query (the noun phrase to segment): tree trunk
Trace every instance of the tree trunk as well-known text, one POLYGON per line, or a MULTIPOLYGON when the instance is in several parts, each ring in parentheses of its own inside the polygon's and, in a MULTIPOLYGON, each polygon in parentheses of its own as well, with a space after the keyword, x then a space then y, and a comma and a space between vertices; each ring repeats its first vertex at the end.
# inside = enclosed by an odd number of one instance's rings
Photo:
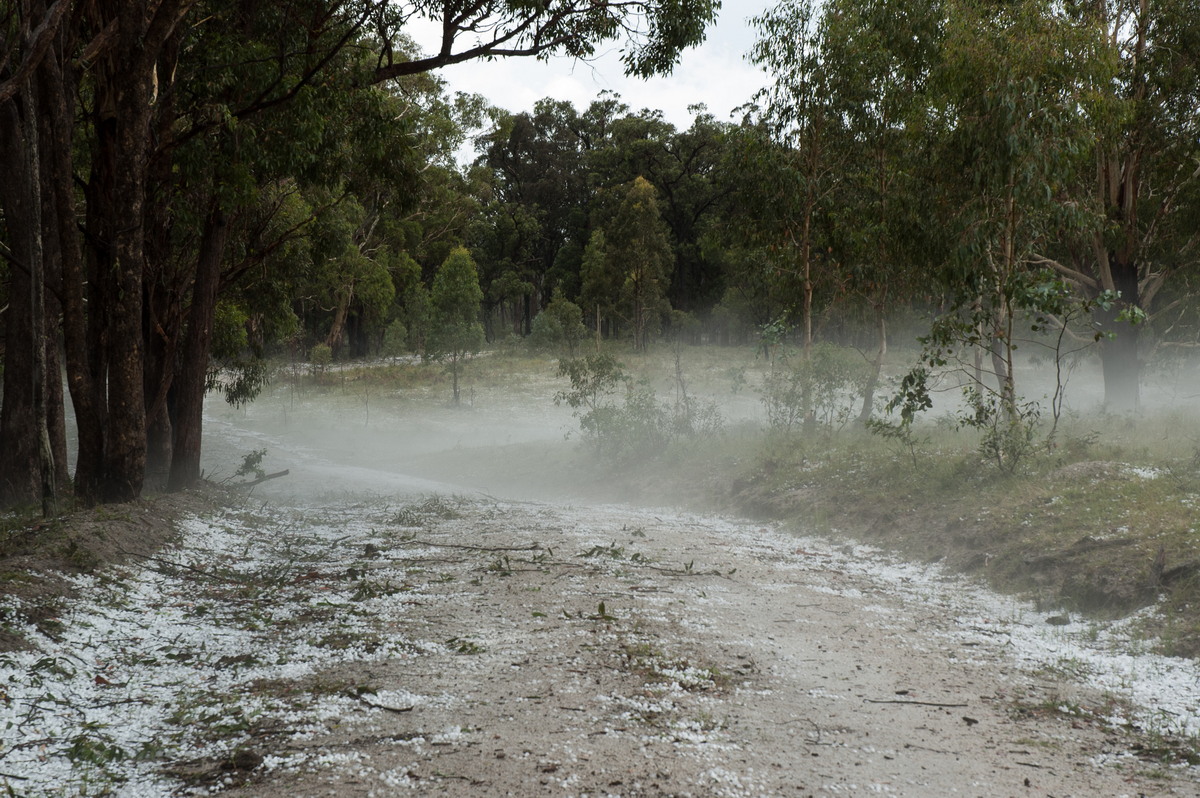
POLYGON ((39 116, 33 78, 26 79, 27 106, 24 121, 24 134, 30 180, 28 200, 33 214, 28 257, 30 294, 29 292, 33 375, 32 399, 33 403, 34 431, 37 442, 37 454, 42 512, 45 517, 53 516, 57 508, 56 468, 54 463, 48 416, 48 388, 47 349, 53 345, 47 339, 45 285, 46 274, 43 235, 44 226, 39 125, 39 116))
POLYGON ((1137 265, 1130 256, 1122 257, 1122 253, 1109 253, 1109 260, 1113 289, 1121 295, 1111 309, 1097 313, 1101 330, 1113 336, 1101 343, 1100 351, 1104 383, 1106 409, 1115 413, 1134 413, 1139 410, 1141 366, 1139 350, 1139 327, 1133 320, 1132 312, 1140 307, 1137 265))
POLYGON ((325 342, 336 359, 342 346, 345 329, 350 305, 353 300, 355 284, 351 281, 340 298, 330 330, 325 342))
POLYGON ((29 125, 23 124, 32 112, 28 92, 21 91, 14 98, 0 104, 0 162, 4 167, 4 177, 0 182, 0 206, 3 210, 12 258, 8 271, 9 306, 3 315, 5 328, 4 337, 3 401, 0 405, 0 506, 35 503, 40 497, 39 423, 35 409, 35 383, 41 376, 36 373, 34 318, 31 301, 34 262, 41 258, 38 184, 30 144, 26 139, 29 125))
MULTIPOLYGON (((57 260, 67 386, 70 393, 77 431, 77 461, 74 480, 76 497, 88 506, 98 498, 99 467, 103 451, 102 405, 96 394, 96 384, 88 349, 86 286, 77 218, 78 212, 72 160, 77 76, 69 62, 62 63, 48 56, 41 64, 38 73, 42 115, 45 123, 43 141, 43 180, 48 202, 54 209, 47 217, 54 227, 45 238, 53 243, 53 255, 57 260)), ((66 469, 65 452, 61 468, 66 469)), ((69 52, 71 47, 64 45, 63 52, 69 52)))
POLYGON ((61 299, 63 278, 62 269, 64 246, 70 246, 72 240, 59 241, 58 232, 61 228, 53 185, 56 176, 51 165, 51 151, 55 142, 54 132, 46 111, 39 114, 39 157, 42 189, 41 194, 44 281, 47 287, 44 302, 46 321, 45 332, 41 335, 45 340, 45 393, 47 428, 53 466, 53 477, 59 499, 70 482, 67 448, 67 433, 65 413, 62 361, 60 346, 61 340, 56 331, 63 316, 61 299))
POLYGON ((107 423, 100 489, 101 500, 118 503, 138 498, 143 487, 146 461, 146 412, 144 388, 143 281, 145 270, 145 196, 149 157, 150 121, 154 98, 154 59, 142 50, 146 21, 143 10, 136 6, 119 8, 116 51, 97 69, 95 147, 102 183, 97 194, 105 206, 100 210, 112 267, 96 275, 103 282, 104 304, 89 311, 104 313, 108 322, 103 349, 107 362, 107 423))
POLYGON ((229 232, 226 216, 214 200, 203 229, 183 351, 181 369, 175 381, 174 443, 168 487, 172 492, 193 485, 201 476, 200 464, 203 420, 203 408, 221 267, 229 232))
POLYGON ((887 335, 886 318, 883 299, 874 307, 876 318, 876 326, 878 346, 875 358, 872 364, 872 371, 863 392, 863 401, 857 421, 861 424, 866 424, 873 414, 875 397, 887 351, 887 335))

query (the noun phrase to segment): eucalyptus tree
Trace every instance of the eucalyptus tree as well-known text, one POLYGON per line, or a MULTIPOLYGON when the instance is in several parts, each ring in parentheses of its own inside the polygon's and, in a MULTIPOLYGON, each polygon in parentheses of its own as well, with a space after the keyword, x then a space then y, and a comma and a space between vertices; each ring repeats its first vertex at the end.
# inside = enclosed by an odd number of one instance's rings
POLYGON ((623 188, 615 214, 604 224, 608 268, 616 272, 620 279, 620 303, 618 312, 630 326, 635 349, 645 350, 652 335, 657 332, 663 315, 670 309, 666 296, 666 289, 672 270, 673 252, 670 246, 666 226, 661 217, 656 190, 645 178, 639 177, 623 188))
POLYGON ((958 312, 944 315, 935 326, 935 358, 964 340, 975 345, 975 383, 984 386, 981 352, 990 352, 994 389, 1009 414, 1015 412, 1016 397, 1012 356, 1017 343, 1021 290, 1029 274, 1029 255, 1044 241, 1055 205, 1045 186, 1063 177, 1064 149, 1075 119, 1069 104, 1070 86, 1062 72, 1069 62, 1065 56, 1048 61, 1060 51, 1053 37, 1064 28, 1034 3, 1016 3, 998 8, 962 3, 950 5, 944 67, 939 74, 939 88, 949 124, 942 130, 937 155, 949 174, 939 175, 944 217, 954 225, 954 246, 946 276, 958 312))
POLYGON ((483 328, 480 318, 483 297, 476 265, 469 252, 464 246, 452 251, 436 274, 430 294, 432 315, 426 353, 431 358, 448 363, 452 378, 453 404, 458 405, 460 401, 459 379, 463 363, 481 349, 485 341, 483 328))
POLYGON ((719 299, 723 288, 720 250, 706 245, 714 226, 727 210, 735 188, 727 168, 731 125, 717 121, 703 106, 694 106, 692 124, 683 132, 664 120, 660 111, 629 112, 613 120, 605 143, 589 152, 588 167, 598 188, 610 188, 643 177, 656 188, 662 215, 670 233, 675 263, 667 293, 673 307, 692 312, 707 310, 719 299))
POLYGON ((930 207, 929 183, 921 180, 922 168, 930 154, 927 137, 931 126, 930 81, 940 62, 942 9, 940 3, 919 3, 908 0, 834 0, 825 6, 824 67, 838 74, 836 86, 844 102, 845 143, 849 154, 832 202, 829 250, 841 297, 865 305, 872 319, 876 344, 869 377, 864 386, 859 422, 870 419, 888 342, 888 320, 898 306, 908 304, 921 281, 919 277, 939 245, 936 226, 927 224, 925 213, 930 207))
MULTIPOLYGON (((435 3, 347 2, 304 3, 283 0, 249 6, 222 0, 34 0, 5 6, 0 46, 0 113, 32 130, 25 120, 44 120, 53 135, 39 138, 40 180, 4 197, 5 210, 43 205, 32 192, 45 188, 49 211, 34 223, 43 242, 41 264, 30 264, 29 275, 62 274, 52 301, 62 303, 65 367, 78 426, 79 454, 74 476, 76 494, 85 501, 121 501, 140 495, 145 481, 149 428, 164 436, 162 407, 188 405, 184 421, 186 462, 172 463, 172 486, 188 485, 198 475, 199 406, 206 383, 213 316, 221 288, 265 261, 247 246, 248 259, 230 269, 227 262, 232 209, 240 207, 244 187, 258 185, 260 158, 269 160, 264 173, 302 178, 330 154, 325 148, 284 147, 280 159, 238 129, 281 113, 304 141, 307 136, 332 144, 338 137, 324 134, 326 120, 346 120, 314 111, 314 97, 355 94, 361 88, 480 57, 560 54, 584 58, 614 39, 625 42, 624 59, 628 70, 642 76, 671 68, 682 49, 701 40, 717 5, 711 0, 608 2, 607 0, 552 0, 546 3, 505 2, 465 6, 448 1, 435 3), (203 142, 220 168, 194 170, 210 187, 177 184, 175 166, 185 144, 203 142), (441 37, 435 53, 413 57, 402 41, 410 21, 429 18, 441 26, 441 37), (174 220, 178 211, 191 211, 196 221, 176 239, 174 220), (188 267, 174 276, 153 273, 172 258, 188 267), (201 46, 218 36, 245 49, 201 46), (199 187, 203 201, 192 205, 184 196, 199 187), (174 257, 168 248, 181 247, 193 257, 174 257), (182 360, 179 379, 163 377, 182 360), (199 68, 225 58, 216 70, 199 68)), ((2 422, 2 472, 33 471, 29 443, 38 433, 35 425, 2 422)), ((35 352, 49 350, 36 332, 29 346, 7 346, 5 371, 34 380, 35 352)), ((5 147, 3 168, 8 175, 36 150, 26 134, 17 146, 5 147)), ((33 393, 5 392, 7 419, 27 418, 33 393)), ((31 486, 15 484, 8 502, 30 498, 31 486)), ((49 300, 30 300, 35 316, 54 309, 49 300)), ((256 130, 282 137, 282 127, 268 123, 256 130)))
POLYGON ((745 195, 753 200, 754 224, 746 228, 753 242, 765 248, 764 259, 770 271, 799 293, 796 307, 789 308, 788 318, 798 318, 805 354, 812 348, 818 238, 830 222, 831 203, 850 160, 844 133, 847 98, 838 85, 841 75, 827 63, 828 20, 822 18, 819 5, 811 0, 787 0, 754 20, 761 36, 751 52, 751 59, 778 79, 760 94, 761 109, 752 109, 752 124, 743 127, 743 176, 758 189, 745 195))
POLYGON ((617 320, 618 298, 622 283, 620 271, 608 257, 608 246, 604 230, 598 227, 591 234, 581 260, 581 287, 579 303, 585 315, 593 324, 594 331, 598 339, 605 334, 615 338, 619 331, 617 320))
POLYGON ((501 116, 495 130, 485 139, 486 150, 480 159, 492 174, 492 195, 474 232, 490 305, 511 319, 515 334, 529 334, 533 318, 549 299, 555 282, 562 282, 560 252, 572 244, 581 247, 586 239, 587 213, 590 191, 584 157, 589 144, 582 134, 584 124, 572 103, 543 98, 530 113, 501 116))
POLYGON ((1074 182, 1059 189, 1064 199, 1089 215, 1087 228, 1037 252, 1039 263, 1050 266, 1084 297, 1115 296, 1115 301, 1102 303, 1095 317, 1103 337, 1100 346, 1107 407, 1119 411, 1133 411, 1139 406, 1141 369, 1147 354, 1141 331, 1149 329, 1169 342, 1194 344, 1197 334, 1191 288, 1200 258, 1200 169, 1196 168, 1200 136, 1200 8, 1193 0, 1107 0, 1066 3, 1062 12, 1075 25, 1090 33, 1107 70, 1080 76, 1079 92, 1087 111, 1091 135, 1085 151, 1087 165, 1074 182))

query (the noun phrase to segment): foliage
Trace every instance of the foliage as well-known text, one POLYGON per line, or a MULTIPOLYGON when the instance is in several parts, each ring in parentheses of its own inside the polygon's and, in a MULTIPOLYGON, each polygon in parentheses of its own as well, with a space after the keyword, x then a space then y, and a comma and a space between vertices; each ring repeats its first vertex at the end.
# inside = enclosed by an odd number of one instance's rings
POLYGON ((408 343, 409 335, 408 328, 402 320, 396 319, 389 324, 384 333, 380 348, 380 352, 384 357, 397 358, 408 351, 408 343))
POLYGON ((328 344, 322 343, 317 343, 312 346, 309 353, 309 361, 312 367, 314 373, 320 374, 325 372, 332 362, 333 358, 332 349, 328 344))
POLYGON ((567 378, 571 386, 569 390, 561 391, 555 395, 555 403, 565 403, 573 409, 580 410, 585 414, 596 411, 610 404, 612 396, 630 380, 621 363, 609 354, 597 354, 578 359, 567 359, 559 361, 558 376, 567 378))
POLYGON ((822 343, 815 346, 806 357, 801 353, 785 353, 774 359, 763 381, 760 391, 769 426, 774 430, 787 432, 803 424, 811 428, 819 425, 828 430, 841 429, 855 417, 859 401, 870 377, 870 366, 858 352, 831 344, 822 343))
POLYGON ((575 409, 582 433, 600 456, 611 461, 652 458, 661 454, 674 442, 715 436, 721 430, 722 420, 714 405, 696 401, 687 396, 686 390, 679 392, 673 405, 662 403, 646 379, 635 380, 626 373, 622 364, 610 355, 598 354, 582 358, 560 361, 558 374, 570 380, 570 388, 556 394, 555 399, 575 409))
POLYGON ((958 415, 959 426, 973 428, 981 433, 979 450, 983 457, 1002 471, 1013 473, 1021 461, 1034 452, 1037 445, 1036 432, 1041 410, 1036 402, 1007 401, 993 393, 984 393, 972 387, 963 389, 968 408, 958 415))
POLYGON ((221 389, 227 403, 235 407, 239 407, 254 400, 268 384, 271 370, 260 349, 250 342, 248 327, 250 319, 240 307, 227 302, 219 303, 214 318, 213 329, 212 359, 206 380, 206 391, 221 389))
POLYGON ((658 204, 656 190, 645 178, 639 177, 625 187, 615 214, 606 225, 606 255, 610 269, 618 270, 621 277, 620 295, 622 302, 620 313, 632 328, 635 349, 645 350, 651 336, 658 332, 664 312, 669 310, 665 290, 671 271, 673 256, 658 204))
POLYGON ((258 449, 250 452, 245 455, 242 462, 234 474, 240 477, 251 477, 259 479, 263 478, 267 474, 261 465, 267 453, 267 449, 258 449))
POLYGON ((482 349, 485 339, 480 315, 483 296, 475 264, 467 248, 459 247, 451 252, 437 272, 430 294, 432 320, 427 343, 426 353, 431 359, 447 362, 453 378, 453 404, 460 404, 459 378, 463 361, 482 349))
POLYGON ((534 320, 530 341, 534 347, 550 350, 557 350, 574 359, 578 345, 587 337, 588 332, 582 321, 583 316, 580 307, 566 299, 561 293, 557 293, 550 303, 534 320))

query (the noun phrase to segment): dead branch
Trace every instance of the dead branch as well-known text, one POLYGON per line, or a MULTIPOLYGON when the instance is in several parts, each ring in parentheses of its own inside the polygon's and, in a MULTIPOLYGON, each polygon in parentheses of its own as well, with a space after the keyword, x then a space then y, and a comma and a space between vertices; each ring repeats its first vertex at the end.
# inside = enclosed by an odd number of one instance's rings
POLYGON ((916 705, 943 708, 961 708, 968 707, 970 704, 962 703, 949 703, 927 702, 914 700, 894 699, 863 699, 864 703, 883 704, 891 704, 916 705))
POLYGON ((290 470, 286 469, 285 470, 265 475, 254 480, 240 483, 234 483, 234 487, 252 487, 267 481, 289 475, 290 470))

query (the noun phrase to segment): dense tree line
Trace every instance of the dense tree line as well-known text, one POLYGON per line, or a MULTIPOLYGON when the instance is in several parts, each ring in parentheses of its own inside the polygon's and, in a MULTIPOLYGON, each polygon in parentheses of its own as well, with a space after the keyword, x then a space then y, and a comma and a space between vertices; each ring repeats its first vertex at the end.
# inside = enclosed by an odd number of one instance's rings
POLYGON ((268 376, 264 358, 273 352, 302 358, 318 344, 338 358, 410 350, 457 364, 486 338, 558 336, 573 352, 586 330, 644 348, 660 334, 719 343, 792 338, 807 357, 820 338, 836 338, 869 351, 873 367, 860 418, 871 416, 892 324, 915 310, 934 316, 909 395, 920 399, 919 375, 958 364, 1001 413, 1018 414, 1013 354, 1028 338, 1059 345, 1066 335, 1099 349, 1110 409, 1135 410, 1143 365, 1156 351, 1197 342, 1192 290, 1200 247, 1200 8, 1194 0, 993 3, 985 0, 786 0, 757 20, 761 40, 749 56, 773 77, 771 86, 727 123, 699 107, 685 130, 606 93, 584 108, 546 99, 529 112, 509 113, 478 97, 448 96, 434 70, 470 58, 557 52, 586 58, 601 41, 624 37, 627 68, 642 75, 666 69, 714 16, 716 2, 669 0, 632 4, 574 0, 470 6, 323 0, 6 1, 0 5, 0 181, 4 383, 0 422, 0 503, 27 502, 72 490, 85 502, 129 499, 149 483, 181 488, 198 478, 202 397, 217 387, 233 402, 251 399, 268 376), (439 52, 424 56, 404 34, 418 16, 438 21, 446 34, 439 52), (68 474, 61 372, 80 432, 76 469, 68 474))
MULTIPOLYGON (((405 270, 417 245, 454 247, 454 231, 431 219, 413 220, 419 191, 435 196, 449 178, 424 179, 426 137, 441 135, 408 84, 433 70, 472 58, 551 54, 587 57, 606 41, 622 40, 627 69, 643 76, 671 67, 681 49, 699 42, 716 9, 711 0, 501 2, 484 4, 375 2, 371 0, 6 0, 0 7, 0 195, 4 224, 4 380, 0 430, 0 503, 52 501, 70 485, 84 503, 136 498, 150 477, 178 489, 198 478, 202 400, 209 383, 218 320, 246 330, 247 345, 259 344, 314 306, 331 309, 329 340, 340 341, 356 296, 365 319, 387 304, 389 269, 405 270), (435 53, 419 53, 405 35, 417 18, 437 23, 442 35, 435 53), (62 374, 64 370, 78 430, 78 456, 69 484, 62 374), (221 311, 222 299, 237 293, 242 299, 221 311)), ((234 388, 235 398, 252 396, 262 373, 250 369, 234 388)))

